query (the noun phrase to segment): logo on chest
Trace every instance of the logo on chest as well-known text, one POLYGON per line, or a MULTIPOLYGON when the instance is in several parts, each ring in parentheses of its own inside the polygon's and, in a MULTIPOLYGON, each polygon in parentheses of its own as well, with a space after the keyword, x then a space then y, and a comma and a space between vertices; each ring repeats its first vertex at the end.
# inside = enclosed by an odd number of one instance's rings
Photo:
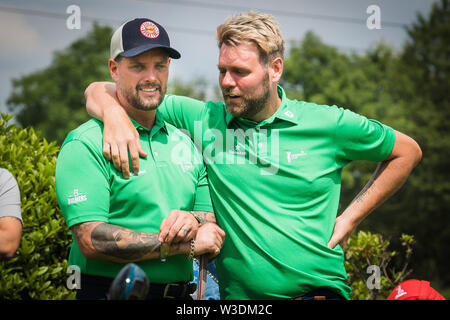
POLYGON ((181 163, 179 164, 183 172, 185 172, 193 170, 194 168, 193 164, 189 163, 181 163))
POLYGON ((303 157, 307 155, 302 149, 302 151, 298 153, 286 152, 286 155, 288 163, 290 163, 295 160, 302 157, 303 157))
POLYGON ((230 150, 228 150, 228 153, 236 155, 245 156, 246 154, 245 150, 243 150, 243 149, 240 145, 236 145, 234 149, 230 150))

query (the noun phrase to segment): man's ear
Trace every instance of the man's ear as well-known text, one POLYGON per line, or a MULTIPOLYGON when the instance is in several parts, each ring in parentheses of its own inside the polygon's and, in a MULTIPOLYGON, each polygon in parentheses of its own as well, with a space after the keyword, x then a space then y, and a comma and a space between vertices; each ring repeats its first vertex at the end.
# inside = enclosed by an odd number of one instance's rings
POLYGON ((283 60, 281 57, 277 57, 273 59, 269 67, 270 69, 270 79, 272 83, 278 83, 281 78, 283 71, 283 60))
POLYGON ((112 78, 115 82, 117 82, 119 78, 119 62, 118 62, 113 59, 109 59, 108 63, 110 74, 112 78))

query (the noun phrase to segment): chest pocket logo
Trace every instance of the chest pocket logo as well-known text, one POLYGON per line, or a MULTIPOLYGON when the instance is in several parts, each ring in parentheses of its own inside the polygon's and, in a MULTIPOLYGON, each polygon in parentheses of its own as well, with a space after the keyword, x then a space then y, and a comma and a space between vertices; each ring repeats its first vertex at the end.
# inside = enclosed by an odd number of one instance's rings
POLYGON ((295 160, 301 157, 303 157, 307 155, 305 151, 302 150, 302 151, 298 153, 286 152, 286 155, 288 163, 290 163, 295 160))
POLYGON ((183 172, 185 172, 190 171, 194 169, 194 166, 190 163, 181 163, 179 164, 183 172))
POLYGON ((130 176, 135 176, 142 175, 148 172, 145 170, 141 170, 137 173, 130 172, 130 176))

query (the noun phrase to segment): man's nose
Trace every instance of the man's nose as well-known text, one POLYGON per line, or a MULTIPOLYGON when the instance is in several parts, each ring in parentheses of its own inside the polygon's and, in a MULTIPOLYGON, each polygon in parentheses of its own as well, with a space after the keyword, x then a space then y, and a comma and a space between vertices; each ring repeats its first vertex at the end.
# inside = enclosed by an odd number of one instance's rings
POLYGON ((157 80, 157 78, 156 71, 152 68, 148 68, 145 72, 142 80, 147 82, 151 82, 157 80))
POLYGON ((224 87, 232 87, 236 85, 236 84, 231 74, 227 71, 222 75, 221 84, 224 87))

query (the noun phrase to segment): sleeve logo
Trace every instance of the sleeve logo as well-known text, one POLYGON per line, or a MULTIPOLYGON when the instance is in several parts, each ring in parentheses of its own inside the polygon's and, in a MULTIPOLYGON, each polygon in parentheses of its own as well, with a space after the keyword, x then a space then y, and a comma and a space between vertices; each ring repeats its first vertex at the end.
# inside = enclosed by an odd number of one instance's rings
POLYGON ((87 197, 86 193, 81 193, 77 190, 79 189, 74 189, 74 191, 72 195, 69 195, 68 200, 68 205, 74 204, 75 203, 87 201, 87 197))

